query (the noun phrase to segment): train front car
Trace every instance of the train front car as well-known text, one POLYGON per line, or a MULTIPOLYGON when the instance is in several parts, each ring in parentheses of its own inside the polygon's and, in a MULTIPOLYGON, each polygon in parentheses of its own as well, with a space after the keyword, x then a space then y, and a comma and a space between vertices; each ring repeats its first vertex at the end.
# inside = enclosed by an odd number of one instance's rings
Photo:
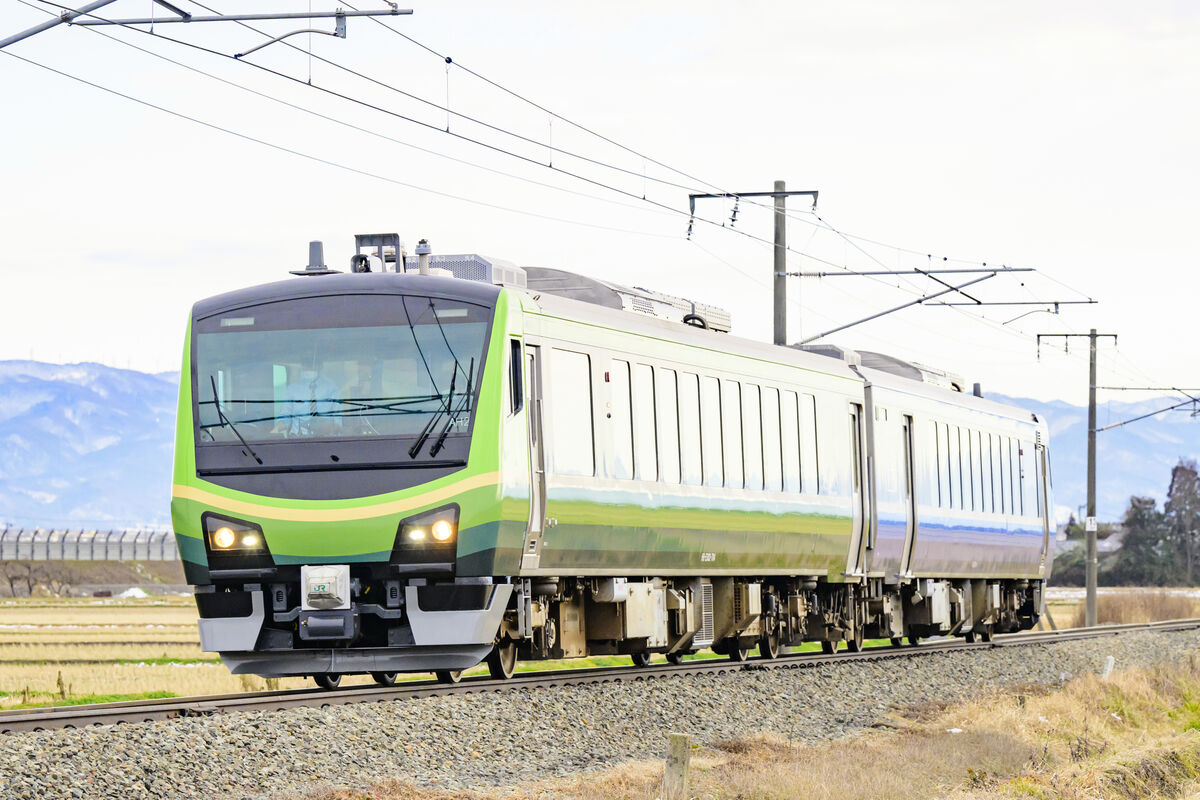
POLYGON ((501 483, 506 307, 500 287, 488 283, 383 271, 375 274, 322 274, 242 290, 201 301, 193 309, 184 357, 179 405, 172 515, 188 582, 195 586, 202 649, 217 652, 233 672, 268 676, 313 675, 324 685, 335 685, 342 673, 370 673, 386 684, 400 671, 455 670, 476 665, 490 653, 513 587, 492 582, 503 507, 501 483))

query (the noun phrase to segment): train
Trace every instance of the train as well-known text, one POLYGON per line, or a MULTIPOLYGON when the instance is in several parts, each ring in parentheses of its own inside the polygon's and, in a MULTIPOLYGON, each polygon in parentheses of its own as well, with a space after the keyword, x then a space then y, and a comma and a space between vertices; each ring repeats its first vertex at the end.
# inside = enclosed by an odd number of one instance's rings
POLYGON ((1051 475, 1047 423, 1032 412, 984 398, 951 373, 881 354, 840 348, 772 345, 733 336, 728 312, 715 306, 550 268, 521 267, 482 255, 433 255, 425 241, 409 256, 396 234, 358 235, 349 270, 328 268, 319 242, 293 277, 200 300, 191 310, 182 359, 171 510, 180 559, 195 595, 201 644, 235 673, 310 677, 327 689, 353 673, 389 685, 403 672, 429 672, 450 683, 481 662, 496 679, 510 678, 518 662, 619 653, 644 666, 658 653, 673 663, 706 648, 734 660, 777 657, 784 648, 817 641, 825 652, 859 651, 867 639, 908 647, 934 635, 983 640, 1036 625, 1053 556, 1051 475))

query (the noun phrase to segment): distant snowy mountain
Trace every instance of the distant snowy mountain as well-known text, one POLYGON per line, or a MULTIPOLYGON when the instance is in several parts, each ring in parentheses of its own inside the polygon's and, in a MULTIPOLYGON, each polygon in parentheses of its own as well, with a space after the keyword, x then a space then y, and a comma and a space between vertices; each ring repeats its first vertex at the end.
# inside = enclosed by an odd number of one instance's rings
POLYGON ((27 361, 0 361, 0 522, 22 527, 127 527, 168 524, 174 425, 178 389, 176 373, 154 375, 91 363, 59 365, 27 361))
MULTIPOLYGON (((94 364, 57 365, 26 361, 0 361, 0 521, 23 527, 119 527, 168 524, 174 423, 178 375, 171 373, 155 375, 94 364)), ((1180 457, 1200 459, 1200 420, 1193 420, 1188 413, 1175 411, 1099 434, 1098 509, 1101 520, 1118 520, 1134 494, 1164 499, 1172 468, 1180 457)), ((990 398, 1027 408, 1049 421, 1056 505, 1064 515, 1085 502, 1086 408, 1059 401, 1047 403, 989 394, 990 398)), ((1154 411, 1176 401, 1167 397, 1135 403, 1102 402, 1098 412, 1100 426, 1154 411)))
MULTIPOLYGON (((1128 425, 1097 433, 1097 517, 1103 521, 1120 521, 1132 495, 1153 497, 1161 503, 1165 501, 1172 470, 1180 458, 1200 460, 1200 418, 1193 419, 1188 409, 1163 413, 1128 425)), ((1078 508, 1086 503, 1087 408, 1060 401, 1043 402, 990 394, 991 399, 1027 408, 1046 420, 1050 430, 1051 470, 1055 505, 1061 514, 1072 512, 1081 517, 1078 508)), ((1178 403, 1182 397, 1158 397, 1134 403, 1109 401, 1102 391, 1098 397, 1097 428, 1146 414, 1178 403)))

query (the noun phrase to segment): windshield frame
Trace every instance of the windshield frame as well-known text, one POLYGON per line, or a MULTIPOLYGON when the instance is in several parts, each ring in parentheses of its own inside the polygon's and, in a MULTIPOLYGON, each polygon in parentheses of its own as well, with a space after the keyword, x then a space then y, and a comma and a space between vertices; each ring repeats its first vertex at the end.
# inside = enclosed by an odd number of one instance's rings
MULTIPOLYGON (((258 294, 238 303, 221 303, 212 310, 195 307, 191 329, 189 367, 191 391, 192 436, 196 455, 197 474, 204 476, 269 473, 323 472, 349 470, 385 470, 465 466, 479 408, 483 374, 493 339, 498 288, 463 281, 440 279, 414 280, 412 275, 354 276, 355 282, 372 277, 392 279, 385 290, 354 287, 328 291, 274 292, 243 292, 235 294, 258 294), (247 448, 241 441, 206 441, 201 438, 200 408, 210 378, 199 374, 198 345, 200 335, 220 332, 219 319, 235 314, 294 301, 325 298, 351 299, 357 297, 392 297, 398 315, 393 325, 417 324, 420 315, 414 300, 425 310, 429 300, 471 304, 482 308, 486 319, 480 353, 475 365, 469 418, 465 429, 450 432, 436 458, 429 455, 430 441, 412 458, 407 451, 419 434, 383 434, 368 437, 323 435, 286 439, 254 439, 249 442, 262 463, 247 453, 247 448), (446 291, 465 283, 464 289, 486 289, 493 291, 446 291)), ((460 376, 455 401, 465 389, 465 377, 460 376)), ((328 277, 299 279, 345 284, 328 277)), ((258 288, 293 287, 290 281, 258 288)), ((346 324, 346 328, 373 326, 346 324)))

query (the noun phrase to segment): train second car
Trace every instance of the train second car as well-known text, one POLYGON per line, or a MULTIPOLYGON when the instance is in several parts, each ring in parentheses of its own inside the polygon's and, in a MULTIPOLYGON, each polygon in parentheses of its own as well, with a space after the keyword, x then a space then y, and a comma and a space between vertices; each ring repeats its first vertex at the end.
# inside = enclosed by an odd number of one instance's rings
POLYGON ((194 584, 203 649, 218 653, 233 672, 277 676, 310 675, 330 687, 345 673, 369 673, 386 684, 399 672, 436 671, 444 681, 485 660, 494 676, 510 676, 517 660, 620 653, 644 664, 656 652, 675 660, 705 647, 739 660, 756 646, 764 658, 807 640, 857 650, 866 637, 915 641, 934 634, 982 637, 1035 625, 1052 559, 1047 429, 1034 414, 963 392, 953 377, 878 354, 773 346, 730 336, 728 315, 716 308, 553 270, 520 268, 477 256, 392 259, 379 247, 380 259, 356 256, 349 274, 316 267, 295 278, 204 299, 192 311, 184 350, 171 515, 188 582, 194 584))

